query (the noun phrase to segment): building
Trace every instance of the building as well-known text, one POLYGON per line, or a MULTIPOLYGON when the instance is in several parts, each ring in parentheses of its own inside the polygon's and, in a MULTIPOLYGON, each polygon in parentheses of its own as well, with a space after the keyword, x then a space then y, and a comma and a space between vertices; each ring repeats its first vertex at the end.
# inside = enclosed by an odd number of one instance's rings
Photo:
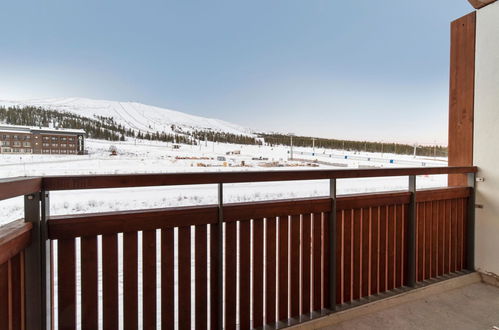
POLYGON ((86 135, 85 130, 69 129, 58 129, 43 127, 35 127, 11 125, 0 125, 0 154, 84 154, 84 139, 86 135))

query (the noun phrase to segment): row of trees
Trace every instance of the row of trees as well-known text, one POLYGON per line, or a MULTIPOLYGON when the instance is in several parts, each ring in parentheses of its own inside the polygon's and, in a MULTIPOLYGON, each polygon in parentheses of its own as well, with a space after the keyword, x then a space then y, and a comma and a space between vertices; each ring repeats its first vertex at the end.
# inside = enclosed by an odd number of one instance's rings
MULTIPOLYGON (((293 136, 293 145, 303 147, 311 147, 314 145, 318 148, 341 149, 352 151, 360 151, 389 153, 411 155, 414 153, 414 145, 391 143, 387 143, 364 141, 357 141, 334 139, 315 138, 307 136, 293 136)), ((417 146, 416 153, 419 156, 428 156, 447 157, 447 147, 439 146, 417 146)), ((283 145, 290 146, 291 142, 291 137, 288 135, 273 133, 271 134, 260 134, 261 137, 264 138, 266 143, 272 145, 283 145)))

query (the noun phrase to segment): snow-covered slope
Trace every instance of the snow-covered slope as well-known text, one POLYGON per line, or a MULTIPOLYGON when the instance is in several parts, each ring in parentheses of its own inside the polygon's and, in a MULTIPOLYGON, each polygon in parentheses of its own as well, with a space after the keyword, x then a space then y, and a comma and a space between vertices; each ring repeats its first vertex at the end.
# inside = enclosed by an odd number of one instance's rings
POLYGON ((97 100, 85 98, 49 98, 50 99, 12 100, 0 100, 0 105, 5 106, 35 106, 53 110, 70 112, 82 116, 90 118, 94 118, 95 115, 107 117, 113 117, 115 121, 129 128, 135 129, 144 132, 151 132, 162 131, 167 132, 171 131, 171 126, 173 125, 185 132, 196 130, 209 130, 234 134, 253 135, 250 129, 245 128, 235 124, 216 119, 207 118, 191 115, 176 111, 134 102, 121 102, 115 101, 97 100))

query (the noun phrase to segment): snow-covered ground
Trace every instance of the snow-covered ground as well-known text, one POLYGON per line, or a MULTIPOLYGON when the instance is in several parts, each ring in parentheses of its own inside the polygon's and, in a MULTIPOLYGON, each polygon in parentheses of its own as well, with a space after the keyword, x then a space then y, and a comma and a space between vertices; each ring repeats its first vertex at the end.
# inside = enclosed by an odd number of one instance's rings
MULTIPOLYGON (((387 154, 359 153, 345 151, 304 148, 294 148, 293 156, 302 160, 289 161, 290 148, 282 146, 273 147, 265 146, 248 146, 207 142, 198 146, 182 145, 180 149, 173 149, 170 143, 143 141, 110 142, 99 140, 87 140, 85 144, 90 154, 83 156, 69 155, 65 156, 29 155, 0 155, 0 178, 26 176, 93 174, 160 173, 219 171, 305 170, 323 168, 396 167, 419 166, 446 166, 446 159, 429 159, 387 154), (118 151, 118 156, 110 156, 109 147, 115 145, 118 151), (235 151, 240 154, 226 154, 235 151), (312 162, 317 160, 318 164, 312 162)), ((216 203, 217 194, 216 185, 198 185, 193 186, 87 190, 56 192, 51 193, 51 214, 68 214, 192 205, 211 204, 216 203)), ((319 181, 250 183, 238 184, 227 184, 224 189, 224 203, 247 201, 322 196, 328 195, 328 181, 319 181)), ((407 189, 407 177, 394 177, 390 178, 349 179, 338 181, 338 193, 343 194, 376 191, 407 189)), ((23 201, 20 197, 0 202, 0 224, 23 217, 23 201)), ((418 187, 428 187, 445 186, 446 176, 426 176, 418 178, 418 187)))

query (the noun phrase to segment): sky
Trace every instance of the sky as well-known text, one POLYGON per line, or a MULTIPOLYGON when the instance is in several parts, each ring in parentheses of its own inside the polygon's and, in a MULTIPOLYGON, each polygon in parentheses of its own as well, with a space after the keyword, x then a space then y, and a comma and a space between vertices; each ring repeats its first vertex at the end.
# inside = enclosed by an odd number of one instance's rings
POLYGON ((3 1, 0 17, 0 99, 76 97, 139 102, 212 118, 222 119, 261 131, 274 131, 332 138, 427 144, 447 144, 447 135, 450 22, 470 12, 472 8, 466 0, 381 0, 340 1, 336 0, 212 0, 140 1, 114 0, 56 1, 40 0, 26 1, 3 1))

